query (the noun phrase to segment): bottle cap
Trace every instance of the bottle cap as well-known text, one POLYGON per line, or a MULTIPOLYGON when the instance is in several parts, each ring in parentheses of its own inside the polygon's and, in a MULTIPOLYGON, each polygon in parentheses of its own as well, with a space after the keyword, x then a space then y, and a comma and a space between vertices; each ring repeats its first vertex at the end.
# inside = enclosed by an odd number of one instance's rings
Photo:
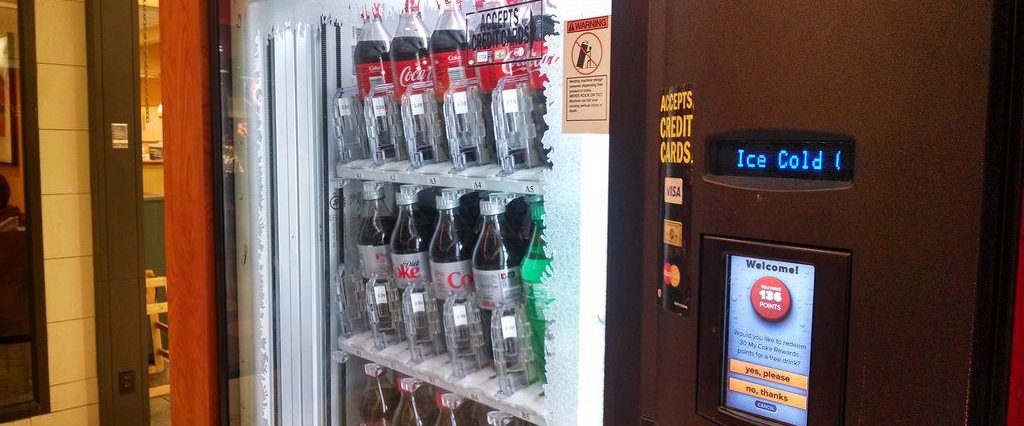
POLYGON ((380 199, 384 198, 384 190, 382 182, 374 181, 365 181, 363 184, 363 200, 367 201, 380 199))
POLYGON ((400 388, 402 392, 409 393, 414 392, 422 385, 422 381, 416 378, 411 377, 401 378, 400 384, 400 388))
POLYGON ((506 210, 506 205, 504 201, 499 199, 492 199, 486 200, 481 200, 480 205, 480 211, 481 215, 486 216, 490 216, 494 215, 503 214, 506 210))
POLYGON ((440 191, 440 194, 435 198, 436 204, 438 210, 450 210, 459 207, 461 197, 467 194, 470 191, 447 188, 440 191))
POLYGON ((460 406, 465 400, 462 396, 452 393, 446 393, 441 396, 442 406, 447 409, 454 410, 460 406))
POLYGON ((509 414, 499 411, 490 411, 487 415, 487 421, 490 426, 504 426, 510 424, 515 418, 509 414))
POLYGON ((399 205, 408 205, 415 204, 418 200, 418 193, 424 189, 424 187, 420 185, 402 185, 396 197, 396 203, 399 205))
POLYGON ((364 371, 367 376, 372 377, 378 377, 382 375, 385 371, 383 367, 379 364, 375 363, 369 363, 364 366, 364 371))

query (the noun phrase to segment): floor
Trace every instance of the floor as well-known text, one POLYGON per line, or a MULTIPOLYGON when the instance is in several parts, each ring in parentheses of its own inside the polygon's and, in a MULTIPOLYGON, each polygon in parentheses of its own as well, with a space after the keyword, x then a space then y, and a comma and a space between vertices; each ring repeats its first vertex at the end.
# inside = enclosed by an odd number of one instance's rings
MULTIPOLYGON (((150 426, 171 426, 171 405, 170 394, 150 399, 150 426)), ((169 368, 162 373, 150 375, 150 386, 155 386, 169 383, 169 368)))

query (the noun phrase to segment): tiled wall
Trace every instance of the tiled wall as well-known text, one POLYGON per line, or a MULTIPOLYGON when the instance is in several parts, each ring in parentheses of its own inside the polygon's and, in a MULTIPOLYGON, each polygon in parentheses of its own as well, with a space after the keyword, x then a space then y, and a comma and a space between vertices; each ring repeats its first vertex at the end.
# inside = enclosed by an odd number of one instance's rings
POLYGON ((86 59, 85 0, 35 0, 37 65, 39 108, 42 221, 46 291, 46 316, 48 327, 49 378, 51 389, 51 413, 29 419, 4 424, 0 426, 25 426, 56 425, 62 426, 99 425, 97 385, 89 160, 88 107, 88 89, 86 59))

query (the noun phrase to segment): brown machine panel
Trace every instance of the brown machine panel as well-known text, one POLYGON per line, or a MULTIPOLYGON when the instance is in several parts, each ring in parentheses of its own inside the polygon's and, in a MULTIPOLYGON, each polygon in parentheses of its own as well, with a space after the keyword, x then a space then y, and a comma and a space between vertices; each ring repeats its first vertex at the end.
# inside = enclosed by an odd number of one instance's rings
MULTIPOLYGON (((975 298, 979 262, 993 7, 989 1, 972 1, 945 8, 926 2, 700 2, 652 1, 650 14, 648 100, 647 180, 653 186, 659 164, 656 93, 664 87, 688 84, 694 89, 692 213, 686 246, 699 248, 705 235, 826 249, 850 253, 848 332, 845 341, 817 340, 817 345, 846 345, 845 365, 827 367, 844 387, 839 424, 963 424, 967 418, 975 298), (856 146, 855 171, 848 181, 779 187, 779 179, 760 177, 732 180, 708 173, 708 142, 722 135, 762 135, 764 140, 793 132, 842 136, 856 146)), ((698 413, 698 349, 724 342, 700 340, 700 308, 684 317, 658 307, 654 295, 661 277, 655 249, 646 252, 642 415, 660 425, 701 425, 714 423, 698 413)), ((645 246, 659 243, 661 194, 648 190, 645 196, 645 246)), ((701 283, 701 250, 690 250, 684 270, 698 300, 708 297, 701 283)))

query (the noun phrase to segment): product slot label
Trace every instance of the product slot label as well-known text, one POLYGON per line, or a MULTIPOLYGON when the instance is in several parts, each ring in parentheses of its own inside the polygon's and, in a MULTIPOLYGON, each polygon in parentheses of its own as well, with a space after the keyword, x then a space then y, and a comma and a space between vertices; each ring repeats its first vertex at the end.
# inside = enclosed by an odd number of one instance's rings
POLYGON ((378 285, 373 287, 374 299, 377 304, 387 304, 388 301, 386 287, 382 285, 378 285))
POLYGON ((393 276, 397 284, 403 288, 413 283, 417 283, 426 282, 430 276, 430 267, 427 252, 419 252, 410 254, 391 254, 393 265, 393 276))
POLYGON ((357 247, 360 255, 363 277, 368 278, 375 276, 383 278, 388 276, 391 272, 391 260, 389 254, 389 249, 387 245, 374 246, 358 245, 357 247))
POLYGON ((444 299, 453 291, 464 291, 473 289, 474 278, 472 272, 471 260, 465 260, 456 262, 431 262, 432 282, 436 297, 444 299))
POLYGON ((386 115, 386 110, 385 99, 382 97, 375 97, 371 100, 374 116, 375 117, 382 117, 386 115))
POLYGON ((522 287, 518 266, 517 268, 494 270, 482 270, 474 268, 473 272, 475 285, 479 302, 481 308, 488 309, 493 309, 505 301, 517 301, 522 300, 522 287))
POLYGON ((413 115, 423 115, 425 112, 423 96, 422 94, 412 94, 409 98, 411 110, 413 115))
POLYGON ((467 313, 467 309, 466 305, 462 304, 457 304, 452 306, 453 320, 455 326, 466 326, 468 323, 467 313))
POLYGON ((469 113, 468 94, 463 91, 453 93, 452 97, 453 103, 453 107, 456 114, 465 114, 469 113))
POLYGON ((412 309, 414 313, 420 313, 425 311, 424 294, 422 293, 411 293, 410 298, 412 309))
POLYGON ((350 116, 352 113, 351 100, 345 96, 341 98, 337 99, 337 106, 338 112, 340 116, 345 117, 350 116))
POLYGON ((520 112, 520 107, 518 97, 518 89, 506 89, 502 91, 502 104, 504 109, 504 113, 516 113, 520 112))
POLYGON ((505 339, 518 337, 517 328, 516 318, 513 316, 503 316, 500 321, 501 323, 502 334, 505 339))

